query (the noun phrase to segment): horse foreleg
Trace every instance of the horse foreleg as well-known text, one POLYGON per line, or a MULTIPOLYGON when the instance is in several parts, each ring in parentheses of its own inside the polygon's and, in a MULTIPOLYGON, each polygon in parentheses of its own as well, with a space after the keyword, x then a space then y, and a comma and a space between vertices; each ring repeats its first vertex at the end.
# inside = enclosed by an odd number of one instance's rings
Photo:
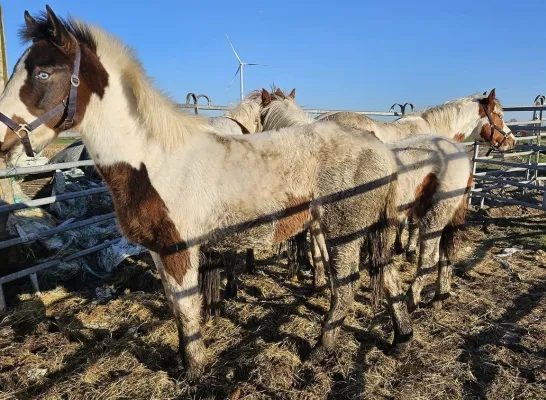
POLYGON ((227 253, 223 255, 224 265, 226 269, 227 279, 226 287, 225 292, 225 298, 233 298, 237 297, 237 290, 238 290, 236 281, 235 266, 235 260, 236 262, 235 254, 231 253, 227 253))
POLYGON ((154 261, 162 278, 163 285, 168 302, 172 305, 172 309, 179 333, 179 353, 186 367, 190 379, 198 378, 202 373, 207 363, 206 349, 201 336, 200 327, 201 320, 200 316, 202 303, 198 285, 199 267, 199 250, 196 246, 170 254, 159 255, 152 253, 154 261))
POLYGON ((332 288, 331 305, 323 325, 321 339, 319 343, 312 351, 310 358, 314 362, 318 361, 334 350, 337 336, 353 300, 353 291, 354 271, 357 268, 359 256, 359 245, 358 241, 353 241, 339 246, 333 247, 331 252, 331 256, 327 263, 330 265, 330 280, 332 288))

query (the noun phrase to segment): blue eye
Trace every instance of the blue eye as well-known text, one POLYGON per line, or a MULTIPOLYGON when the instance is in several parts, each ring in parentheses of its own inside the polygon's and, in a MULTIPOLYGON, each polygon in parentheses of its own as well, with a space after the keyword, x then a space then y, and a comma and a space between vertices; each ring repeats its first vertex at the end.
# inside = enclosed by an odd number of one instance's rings
POLYGON ((47 80, 50 76, 50 74, 46 72, 42 71, 41 71, 37 74, 37 78, 41 80, 47 80))

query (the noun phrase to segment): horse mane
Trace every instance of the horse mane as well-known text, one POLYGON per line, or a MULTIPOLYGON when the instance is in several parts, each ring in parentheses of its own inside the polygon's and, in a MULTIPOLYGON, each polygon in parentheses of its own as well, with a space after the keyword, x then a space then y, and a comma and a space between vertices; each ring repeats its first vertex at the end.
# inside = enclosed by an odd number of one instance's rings
MULTIPOLYGON (((127 92, 133 95, 139 120, 146 130, 151 139, 157 140, 168 152, 182 144, 185 138, 200 130, 214 131, 203 116, 190 114, 180 109, 172 98, 160 90, 154 87, 153 79, 148 76, 134 49, 130 46, 125 44, 118 38, 97 26, 69 17, 68 21, 60 19, 64 26, 81 44, 86 45, 97 54, 103 64, 119 69, 123 82, 127 87, 127 92)), ((20 37, 24 40, 35 40, 40 38, 49 39, 51 26, 43 12, 38 18, 35 28, 30 30, 26 28, 20 29, 20 37)))
POLYGON ((315 121, 300 107, 296 104, 294 100, 282 92, 276 91, 270 93, 271 101, 268 105, 263 108, 262 112, 264 129, 274 130, 285 127, 308 124, 315 121))
MULTIPOLYGON (((416 117, 420 117, 430 124, 438 125, 441 122, 449 124, 454 120, 458 118, 464 106, 470 103, 480 101, 486 99, 486 96, 476 93, 471 95, 451 100, 439 105, 434 106, 420 111, 409 113, 396 120, 395 122, 400 123, 404 122, 407 118, 416 117)), ((502 115, 502 106, 499 100, 495 97, 495 102, 494 111, 502 115)))
POLYGON ((256 119, 260 114, 262 108, 261 91, 255 90, 250 92, 245 99, 228 110, 224 116, 234 119, 241 124, 248 130, 252 132, 255 126, 256 119))

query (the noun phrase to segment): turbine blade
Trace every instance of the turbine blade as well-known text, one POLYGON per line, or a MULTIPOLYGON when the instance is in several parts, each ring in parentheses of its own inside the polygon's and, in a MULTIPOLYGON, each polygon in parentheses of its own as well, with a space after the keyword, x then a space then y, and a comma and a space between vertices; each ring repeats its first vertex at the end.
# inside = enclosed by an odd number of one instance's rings
POLYGON ((229 38, 229 37, 226 33, 226 36, 233 51, 235 55, 239 62, 239 63, 243 63, 242 62, 240 58, 235 50, 233 45, 230 39, 229 38))
POLYGON ((232 84, 235 78, 239 72, 241 68, 240 64, 239 67, 238 67, 236 72, 233 77, 228 86, 226 89, 226 93, 232 84))

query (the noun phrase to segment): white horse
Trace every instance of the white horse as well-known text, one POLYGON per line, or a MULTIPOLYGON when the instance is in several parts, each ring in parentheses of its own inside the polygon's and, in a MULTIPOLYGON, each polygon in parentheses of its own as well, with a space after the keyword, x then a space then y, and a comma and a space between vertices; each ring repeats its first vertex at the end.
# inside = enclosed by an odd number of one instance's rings
MULTIPOLYGON (((508 151, 514 148, 516 140, 503 118, 503 110, 500 102, 496 97, 494 88, 488 95, 473 95, 453 100, 421 112, 415 112, 399 118, 392 122, 381 122, 355 112, 339 112, 322 114, 317 120, 334 121, 342 125, 368 131, 385 143, 395 143, 414 134, 439 135, 461 142, 470 137, 477 141, 487 143, 501 151, 508 151)), ((407 246, 402 245, 401 237, 406 220, 401 221, 398 227, 395 243, 396 253, 406 253, 407 260, 415 263, 418 240, 417 222, 412 216, 408 215, 409 232, 407 246)))
MULTIPOLYGON (((80 134, 99 171, 110 188, 121 230, 130 240, 146 247, 152 252, 179 330, 180 349, 191 377, 199 376, 206 364, 206 352, 200 332, 201 299, 198 287, 199 248, 202 244, 215 251, 271 247, 310 227, 318 239, 323 260, 332 264, 332 296, 331 307, 323 326, 320 343, 313 354, 318 356, 334 348, 340 327, 352 299, 351 271, 358 262, 358 249, 366 237, 377 255, 370 269, 375 298, 379 298, 383 281, 390 282, 396 272, 391 263, 388 238, 396 211, 396 161, 385 145, 370 135, 359 135, 334 123, 317 124, 249 135, 222 135, 209 125, 205 118, 181 112, 171 100, 154 88, 132 50, 100 28, 74 21, 61 21, 47 5, 46 15, 35 19, 26 11, 22 37, 32 43, 19 60, 0 100, 1 120, 10 128, 0 133, 0 149, 7 152, 21 140, 29 153, 69 127, 80 134)), ((399 300, 400 294, 386 291, 394 321, 394 347, 405 347, 413 334, 405 303, 399 300)))
MULTIPOLYGON (((420 239, 420 253, 416 278, 407 293, 408 310, 412 311, 417 307, 426 274, 431 271, 439 264, 436 298, 438 307, 449 294, 451 283, 451 261, 454 255, 456 238, 455 234, 464 223, 467 204, 466 198, 471 184, 471 166, 464 147, 456 141, 440 135, 429 134, 427 135, 414 135, 386 145, 394 154, 398 167, 398 177, 397 204, 399 221, 403 221, 408 214, 412 214, 418 221, 420 239)), ((295 103, 294 98, 276 92, 263 97, 262 123, 265 130, 271 130, 294 126, 306 126, 324 123, 312 119, 295 103)), ((315 272, 315 284, 320 287, 325 284, 324 265, 317 261, 315 272)), ((358 131, 358 135, 371 136, 367 131, 358 131)), ((314 260, 318 251, 315 240, 314 244, 314 260)), ((374 258, 373 251, 368 257, 374 258)))

